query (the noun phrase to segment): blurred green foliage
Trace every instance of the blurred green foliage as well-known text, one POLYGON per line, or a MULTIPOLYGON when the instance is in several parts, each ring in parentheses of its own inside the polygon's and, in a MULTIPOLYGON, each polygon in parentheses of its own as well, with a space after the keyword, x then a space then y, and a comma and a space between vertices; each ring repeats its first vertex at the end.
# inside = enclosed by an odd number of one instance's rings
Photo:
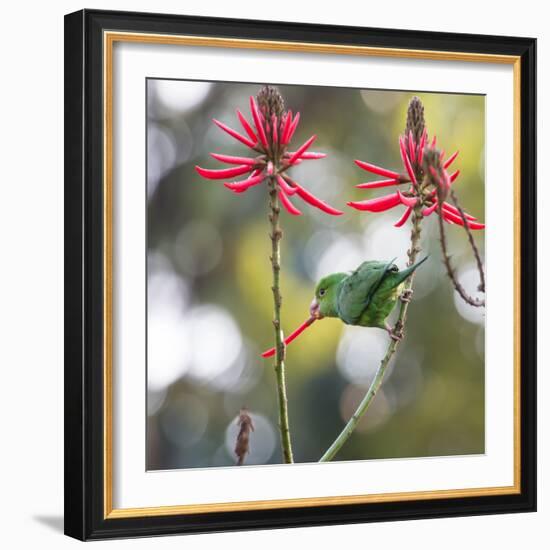
MULTIPOLYGON (((193 166, 220 167, 207 153, 246 154, 245 148, 211 124, 213 116, 237 129, 236 108, 247 114, 248 97, 257 92, 258 85, 148 80, 147 225, 148 249, 148 380, 147 469, 165 469, 233 465, 237 415, 241 406, 249 407, 256 425, 247 464, 280 463, 281 459, 277 428, 276 386, 272 363, 258 354, 273 343, 271 277, 269 254, 267 189, 262 184, 239 196, 227 191, 219 181, 207 181, 198 176, 193 166)), ((305 162, 291 171, 295 180, 346 214, 334 219, 296 200, 304 215, 296 218, 282 213, 282 281, 284 330, 288 333, 306 318, 317 278, 329 272, 356 267, 362 260, 398 258, 398 265, 405 265, 410 226, 394 229, 401 207, 384 214, 359 213, 344 206, 346 202, 382 195, 388 190, 362 191, 353 186, 373 178, 353 164, 355 158, 402 171, 398 145, 411 95, 418 95, 424 103, 428 131, 448 153, 461 150, 455 165, 462 173, 454 185, 464 209, 484 221, 484 96, 297 86, 279 86, 289 109, 301 112, 301 121, 293 142, 297 146, 314 133, 318 135, 314 150, 329 153, 326 159, 305 162)), ((458 302, 441 264, 435 215, 424 220, 423 249, 431 258, 418 272, 405 338, 379 394, 354 435, 337 456, 338 460, 484 453, 484 313, 458 302)), ((287 351, 287 379, 290 419, 296 461, 316 461, 337 435, 360 400, 387 345, 387 334, 380 330, 345 327, 337 320, 323 320, 304 333, 287 351)), ((476 279, 471 274, 472 259, 462 228, 448 225, 449 244, 465 285, 475 289, 476 279)), ((484 232, 474 234, 482 254, 484 250, 484 232)))

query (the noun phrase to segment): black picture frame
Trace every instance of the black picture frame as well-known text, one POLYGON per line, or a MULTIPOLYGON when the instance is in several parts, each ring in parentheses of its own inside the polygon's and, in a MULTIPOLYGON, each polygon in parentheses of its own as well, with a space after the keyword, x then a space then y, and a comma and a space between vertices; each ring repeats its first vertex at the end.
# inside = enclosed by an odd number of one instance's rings
POLYGON ((319 25, 108 11, 84 10, 65 16, 65 534, 81 540, 319 525, 536 511, 536 319, 537 315, 536 254, 536 39, 526 38, 319 25), (521 490, 518 494, 277 509, 145 517, 104 518, 104 442, 103 425, 104 403, 103 364, 104 326, 103 303, 104 289, 103 266, 104 257, 103 162, 103 34, 104 30, 286 41, 423 50, 452 51, 519 56, 521 69, 521 125, 520 134, 521 208, 520 318, 521 332, 520 358, 521 490))

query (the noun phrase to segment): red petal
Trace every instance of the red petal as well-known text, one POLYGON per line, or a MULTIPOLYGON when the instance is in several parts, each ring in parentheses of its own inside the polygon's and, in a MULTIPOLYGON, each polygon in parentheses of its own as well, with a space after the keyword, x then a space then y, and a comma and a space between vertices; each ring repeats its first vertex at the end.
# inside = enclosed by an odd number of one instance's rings
POLYGON ((224 186, 233 191, 238 192, 242 192, 246 190, 250 187, 256 185, 260 183, 265 179, 265 175, 262 174, 255 176, 242 181, 236 182, 230 182, 224 183, 224 186))
POLYGON ((279 190, 278 195, 281 201, 281 202, 287 211, 292 215, 298 216, 302 214, 302 212, 293 205, 287 196, 282 188, 279 188, 279 190))
POLYGON ((249 165, 253 165, 257 163, 257 160, 253 158, 232 156, 214 153, 210 153, 211 156, 217 160, 229 164, 235 164, 242 165, 244 164, 249 165))
POLYGON ((446 160, 443 167, 446 169, 451 165, 454 160, 455 160, 459 153, 458 149, 457 151, 446 160))
POLYGON ((293 121, 289 128, 288 133, 285 144, 288 144, 291 140, 297 128, 300 118, 300 114, 298 111, 295 116, 293 121))
MULTIPOLYGON (((291 343, 295 339, 317 319, 310 317, 303 323, 285 339, 284 343, 287 345, 291 343)), ((271 348, 260 355, 265 358, 270 357, 275 355, 275 348, 271 348)))
POLYGON ((296 193, 296 188, 291 187, 279 174, 277 178, 279 185, 285 193, 286 195, 290 196, 296 193))
POLYGON ((410 216, 412 209, 413 208, 409 207, 407 208, 406 208, 403 214, 399 220, 394 224, 394 227, 400 227, 404 225, 410 216))
POLYGON ((278 143, 278 120, 276 115, 272 115, 272 132, 273 142, 274 144, 278 143))
POLYGON ((253 96, 250 96, 250 107, 255 125, 261 142, 264 148, 267 149, 268 145, 266 134, 260 118, 260 114, 258 111, 256 103, 253 96))
POLYGON ((199 166, 195 166, 196 170, 202 177, 210 179, 223 179, 230 178, 244 174, 251 171, 252 167, 249 165, 243 165, 231 168, 216 170, 206 169, 199 166))
POLYGON ((257 142, 258 138, 254 132, 251 126, 245 117, 240 111, 241 110, 237 110, 237 115, 244 129, 252 141, 257 142))
POLYGON ((288 142, 288 134, 292 120, 292 111, 288 111, 285 115, 285 116, 282 133, 281 136, 281 143, 283 144, 287 144, 288 142))
POLYGON ((422 135, 419 146, 418 155, 418 165, 422 165, 424 150, 427 138, 427 134, 426 129, 424 129, 422 135))
POLYGON ((219 127, 227 133, 247 146, 253 148, 256 144, 256 142, 252 142, 247 138, 231 128, 219 121, 213 118, 213 122, 219 127))
POLYGON ((422 214, 424 217, 428 217, 430 215, 434 212, 438 205, 438 201, 436 199, 433 204, 430 206, 422 210, 422 214))
MULTIPOLYGON (((313 160, 325 158, 327 155, 323 153, 313 152, 305 152, 300 155, 300 159, 307 160, 313 160)), ((291 157, 294 153, 295 152, 290 152, 289 154, 291 157)))
POLYGON ((485 224, 471 221, 468 221, 468 227, 471 229, 476 230, 480 230, 485 228, 485 224))
POLYGON ((286 181, 290 181, 295 188, 297 193, 304 201, 326 213, 332 215, 341 215, 344 213, 332 207, 320 199, 319 199, 313 195, 297 183, 285 177, 286 181))
POLYGON ((412 130, 409 130, 408 142, 409 150, 409 156, 412 161, 416 160, 415 159, 415 144, 412 133, 412 130))
POLYGON ((378 175, 398 180, 400 180, 400 174, 396 172, 379 167, 370 163, 365 162, 360 160, 353 161, 361 168, 372 173, 378 174, 378 175))
POLYGON ((366 189, 372 189, 398 185, 401 183, 393 178, 388 180, 379 180, 360 184, 356 185, 357 188, 366 189))
MULTIPOLYGON (((446 221, 454 223, 462 226, 464 225, 463 221, 461 217, 450 212, 444 209, 442 212, 443 217, 446 221)), ((484 224, 471 221, 467 221, 469 228, 476 230, 485 228, 484 224)))
POLYGON ((396 193, 368 200, 355 202, 348 202, 347 205, 359 210, 373 212, 382 212, 390 209, 402 203, 397 192, 396 193))
MULTIPOLYGON (((449 203, 445 202, 444 202, 442 206, 444 210, 445 210, 460 217, 460 211, 455 207, 449 203)), ((472 216, 464 211, 464 215, 467 220, 477 220, 477 218, 472 216)))
POLYGON ((434 136, 431 143, 431 148, 435 148, 437 141, 437 139, 435 135, 434 136))
POLYGON ((397 192, 400 202, 406 206, 410 207, 414 207, 415 206, 417 202, 417 198, 415 197, 407 197, 404 195, 399 191, 397 191, 397 192))
POLYGON ((460 170, 456 170, 454 173, 449 176, 449 179, 450 183, 453 183, 457 178, 460 173, 460 170))
POLYGON ((399 138, 400 149, 402 160, 409 176, 410 180, 416 185, 417 181, 409 158, 407 154, 404 141, 402 137, 399 138))
POLYGON ((300 158, 302 154, 303 153, 308 149, 315 140, 317 136, 313 135, 301 146, 298 149, 290 158, 288 162, 291 166, 294 162, 300 158))

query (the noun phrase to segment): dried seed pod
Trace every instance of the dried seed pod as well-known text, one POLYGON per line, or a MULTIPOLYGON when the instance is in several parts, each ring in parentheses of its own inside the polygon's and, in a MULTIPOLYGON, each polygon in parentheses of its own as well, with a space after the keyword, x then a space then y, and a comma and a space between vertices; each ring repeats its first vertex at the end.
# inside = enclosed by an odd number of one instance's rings
POLYGON ((237 437, 234 451, 237 457, 236 465, 243 465, 246 456, 250 450, 250 435, 253 430, 254 432, 254 427, 252 419, 247 408, 243 407, 240 411, 237 423, 239 427, 239 431, 237 437))

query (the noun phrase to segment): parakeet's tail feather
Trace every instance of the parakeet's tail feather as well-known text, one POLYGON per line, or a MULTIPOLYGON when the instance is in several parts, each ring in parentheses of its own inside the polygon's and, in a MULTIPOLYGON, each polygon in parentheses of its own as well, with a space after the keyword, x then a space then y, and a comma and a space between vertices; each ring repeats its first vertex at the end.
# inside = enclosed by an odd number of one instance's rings
POLYGON ((398 284, 400 284, 404 281, 423 263, 429 258, 429 255, 428 255, 419 261, 415 264, 399 272, 398 277, 398 284))

